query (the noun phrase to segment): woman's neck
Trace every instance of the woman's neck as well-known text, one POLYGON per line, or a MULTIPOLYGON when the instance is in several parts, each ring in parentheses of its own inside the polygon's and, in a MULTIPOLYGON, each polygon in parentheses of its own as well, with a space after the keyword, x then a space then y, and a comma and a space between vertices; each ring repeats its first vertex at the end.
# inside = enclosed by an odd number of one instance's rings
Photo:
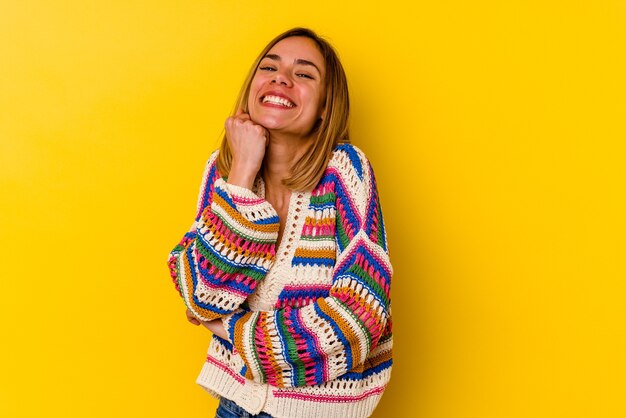
POLYGON ((311 139, 302 138, 296 139, 283 139, 270 136, 269 144, 266 150, 262 174, 266 187, 266 192, 269 188, 274 194, 290 194, 290 190, 281 182, 291 175, 291 169, 294 163, 305 153, 311 139))

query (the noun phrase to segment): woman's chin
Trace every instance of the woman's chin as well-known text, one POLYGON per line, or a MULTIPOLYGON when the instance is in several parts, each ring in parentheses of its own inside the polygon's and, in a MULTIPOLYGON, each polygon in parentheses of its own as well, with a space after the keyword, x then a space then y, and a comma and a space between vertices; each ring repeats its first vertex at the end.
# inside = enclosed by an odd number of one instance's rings
POLYGON ((257 124, 263 126, 265 129, 270 130, 278 130, 285 127, 285 123, 274 118, 269 117, 265 117, 253 118, 251 117, 252 121, 257 124))

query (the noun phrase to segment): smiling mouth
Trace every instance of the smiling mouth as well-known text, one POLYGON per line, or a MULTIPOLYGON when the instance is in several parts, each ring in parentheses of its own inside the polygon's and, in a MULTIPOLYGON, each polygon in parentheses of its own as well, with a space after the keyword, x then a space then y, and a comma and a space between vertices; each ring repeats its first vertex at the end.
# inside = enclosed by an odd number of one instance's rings
POLYGON ((275 105, 282 106, 288 108, 292 108, 296 106, 295 104, 288 100, 282 97, 271 95, 267 95, 262 98, 262 103, 267 103, 275 105))

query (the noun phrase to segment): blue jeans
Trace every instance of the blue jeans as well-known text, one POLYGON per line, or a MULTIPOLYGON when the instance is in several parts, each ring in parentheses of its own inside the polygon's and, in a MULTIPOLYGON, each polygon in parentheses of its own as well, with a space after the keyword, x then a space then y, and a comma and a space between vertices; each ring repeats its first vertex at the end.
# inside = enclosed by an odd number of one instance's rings
POLYGON ((234 402, 228 399, 221 397, 216 413, 215 418, 272 418, 272 416, 264 412, 260 412, 258 415, 253 415, 249 413, 234 402))

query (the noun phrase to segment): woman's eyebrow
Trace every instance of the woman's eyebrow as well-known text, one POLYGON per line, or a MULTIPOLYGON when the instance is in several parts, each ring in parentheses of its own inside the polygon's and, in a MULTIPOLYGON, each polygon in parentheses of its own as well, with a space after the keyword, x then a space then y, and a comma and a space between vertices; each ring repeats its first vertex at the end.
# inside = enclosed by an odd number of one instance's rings
POLYGON ((317 65, 310 61, 302 59, 296 59, 295 62, 297 64, 310 66, 314 67, 321 75, 321 72, 317 65))
MULTIPOLYGON (((311 61, 303 59, 297 59, 293 61, 296 64, 311 66, 314 67, 321 75, 321 72, 317 65, 311 61)), ((268 58, 277 61, 281 61, 281 57, 279 55, 275 54, 268 54, 264 56, 264 58, 268 58)))

